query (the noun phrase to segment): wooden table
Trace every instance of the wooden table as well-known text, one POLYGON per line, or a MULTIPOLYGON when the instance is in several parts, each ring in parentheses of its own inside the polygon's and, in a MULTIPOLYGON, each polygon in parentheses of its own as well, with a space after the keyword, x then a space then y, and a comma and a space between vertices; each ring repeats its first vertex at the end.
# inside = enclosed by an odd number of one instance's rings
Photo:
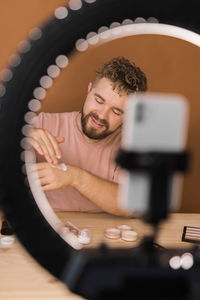
MULTIPOLYGON (((0 245, 0 300, 18 300, 47 299, 49 300, 54 299, 59 300, 70 299, 74 300, 83 299, 82 297, 72 294, 63 283, 61 283, 39 265, 37 263, 26 251, 20 243, 16 240, 13 245, 9 246, 0 245)), ((104 213, 96 214, 82 213, 64 212, 57 214, 65 224, 68 220, 77 226, 81 228, 87 228, 91 230, 92 234, 92 239, 90 247, 95 247, 103 242, 112 247, 131 247, 136 246, 144 235, 148 234, 152 230, 149 226, 145 224, 139 219, 119 217, 109 215, 104 213), (121 224, 130 224, 139 235, 138 241, 133 243, 106 239, 103 234, 106 227, 113 227, 121 224)), ((181 242, 182 231, 184 225, 187 225, 200 227, 200 214, 171 214, 167 221, 160 225, 160 230, 157 242, 161 245, 167 247, 181 247, 190 248, 191 244, 189 243, 181 242)))

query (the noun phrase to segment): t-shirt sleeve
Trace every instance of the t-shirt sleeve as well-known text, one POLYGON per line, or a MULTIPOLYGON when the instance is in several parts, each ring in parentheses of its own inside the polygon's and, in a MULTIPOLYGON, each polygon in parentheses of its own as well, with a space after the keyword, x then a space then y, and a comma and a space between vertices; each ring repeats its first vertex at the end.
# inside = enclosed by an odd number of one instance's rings
POLYGON ((119 149, 120 145, 119 141, 116 141, 116 145, 113 146, 112 153, 111 158, 112 156, 112 163, 114 163, 114 170, 112 174, 112 181, 116 183, 119 183, 120 181, 120 174, 122 170, 120 166, 117 164, 115 160, 119 149))
POLYGON ((59 135, 60 123, 59 114, 55 113, 52 113, 40 112, 37 116, 32 119, 31 126, 35 128, 39 128, 48 130, 49 132, 55 136, 59 135))
POLYGON ((122 172, 122 170, 117 164, 114 170, 113 180, 112 181, 119 184, 120 182, 120 175, 122 172))
MULTIPOLYGON (((30 121, 32 122, 30 123, 31 127, 35 128, 50 129, 49 126, 50 128, 49 124, 51 124, 50 120, 48 120, 48 114, 50 118, 50 114, 42 112, 40 113, 30 121)), ((39 162, 46 161, 43 156, 41 156, 38 152, 34 150, 35 152, 36 157, 36 161, 39 162)))
POLYGON ((31 126, 35 128, 43 128, 44 122, 44 120, 45 114, 43 112, 39 113, 36 117, 33 118, 31 122, 31 126))

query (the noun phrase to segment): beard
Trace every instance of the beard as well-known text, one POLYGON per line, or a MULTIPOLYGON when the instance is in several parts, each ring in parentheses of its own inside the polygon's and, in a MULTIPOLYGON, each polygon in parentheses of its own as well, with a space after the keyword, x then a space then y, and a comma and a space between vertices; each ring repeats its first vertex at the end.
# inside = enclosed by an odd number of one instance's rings
POLYGON ((107 121, 103 119, 100 119, 96 113, 91 112, 85 116, 82 109, 81 114, 81 120, 82 130, 83 132, 88 138, 96 140, 100 140, 105 138, 114 132, 109 130, 109 125, 107 121), (100 132, 101 128, 96 128, 88 126, 88 122, 90 117, 91 117, 97 121, 99 123, 103 125, 105 129, 101 131, 100 132))

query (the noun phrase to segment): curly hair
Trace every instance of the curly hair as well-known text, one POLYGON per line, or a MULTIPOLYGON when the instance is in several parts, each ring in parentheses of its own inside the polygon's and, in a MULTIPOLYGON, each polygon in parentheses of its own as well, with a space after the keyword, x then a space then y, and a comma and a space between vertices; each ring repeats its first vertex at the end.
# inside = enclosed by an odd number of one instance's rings
POLYGON ((147 89, 147 79, 144 73, 140 68, 136 66, 134 62, 131 62, 127 59, 122 56, 121 56, 114 58, 109 61, 103 65, 100 69, 96 71, 96 76, 93 82, 94 86, 100 79, 105 78, 109 79, 113 84, 113 91, 116 87, 120 93, 122 90, 128 94, 139 91, 146 91, 147 89))

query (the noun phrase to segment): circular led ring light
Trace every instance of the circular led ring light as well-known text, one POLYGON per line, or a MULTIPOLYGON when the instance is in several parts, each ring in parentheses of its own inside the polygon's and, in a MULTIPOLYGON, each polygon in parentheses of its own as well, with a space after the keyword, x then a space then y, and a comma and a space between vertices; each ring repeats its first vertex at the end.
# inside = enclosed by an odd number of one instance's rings
POLYGON ((44 267, 56 277, 61 278, 63 269, 72 249, 56 232, 47 221, 37 205, 28 184, 23 184, 27 178, 23 171, 24 167, 21 157, 24 134, 22 127, 26 132, 26 121, 30 121, 34 114, 40 107, 40 100, 44 99, 47 89, 52 85, 53 81, 60 73, 60 69, 68 64, 68 56, 75 48, 80 51, 85 51, 89 46, 125 35, 144 34, 162 34, 174 36, 186 40, 199 46, 200 42, 199 34, 200 22, 195 1, 190 1, 189 7, 184 8, 185 3, 179 1, 166 1, 162 3, 155 1, 136 0, 127 0, 123 2, 114 0, 86 0, 84 1, 69 1, 69 7, 60 7, 55 10, 55 16, 41 29, 35 28, 31 31, 27 40, 22 41, 19 45, 19 52, 11 56, 9 60, 10 68, 4 70, 2 75, 3 81, 0 87, 0 120, 2 125, 0 129, 1 146, 0 151, 0 164, 2 176, 0 180, 1 206, 6 217, 9 221, 20 241, 34 258, 44 267), (126 25, 122 31, 120 24, 126 25), (159 28, 155 23, 159 19, 159 28))

